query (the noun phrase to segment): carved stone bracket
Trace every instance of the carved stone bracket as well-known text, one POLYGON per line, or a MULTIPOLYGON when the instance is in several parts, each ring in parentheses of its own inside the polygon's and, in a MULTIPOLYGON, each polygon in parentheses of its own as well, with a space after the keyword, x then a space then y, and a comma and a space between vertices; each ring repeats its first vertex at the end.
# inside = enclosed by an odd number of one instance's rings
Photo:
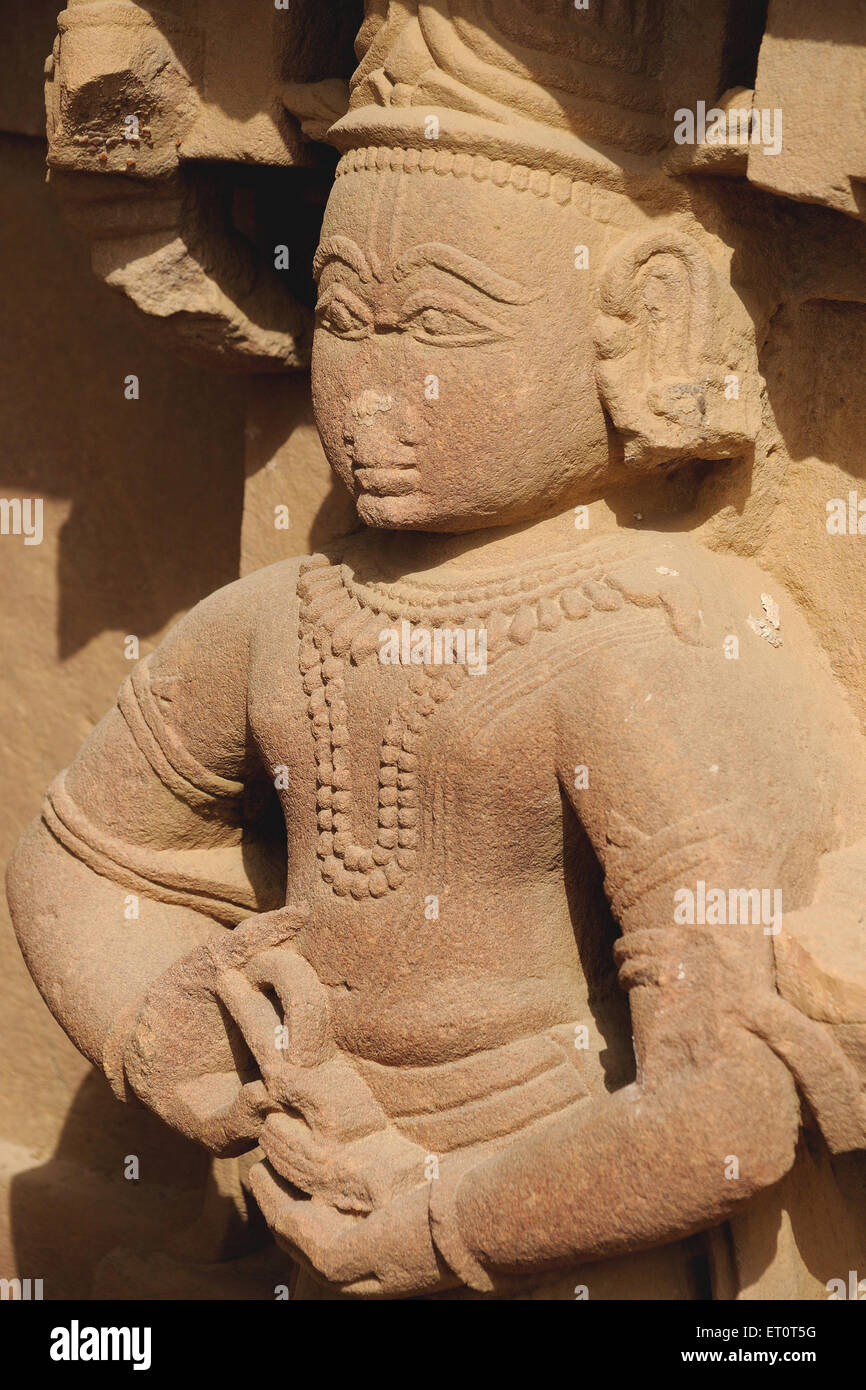
POLYGON ((310 309, 295 298, 284 276, 247 238, 232 229, 207 177, 197 177, 196 164, 202 161, 290 168, 317 166, 322 157, 284 106, 282 96, 287 80, 301 85, 330 78, 330 65, 345 62, 357 6, 333 4, 312 28, 291 10, 249 6, 234 0, 215 9, 187 0, 156 8, 124 0, 72 0, 59 17, 57 38, 45 68, 50 174, 72 223, 91 240, 94 273, 123 295, 157 327, 167 347, 203 366, 234 371, 284 371, 308 366, 312 324, 310 309))

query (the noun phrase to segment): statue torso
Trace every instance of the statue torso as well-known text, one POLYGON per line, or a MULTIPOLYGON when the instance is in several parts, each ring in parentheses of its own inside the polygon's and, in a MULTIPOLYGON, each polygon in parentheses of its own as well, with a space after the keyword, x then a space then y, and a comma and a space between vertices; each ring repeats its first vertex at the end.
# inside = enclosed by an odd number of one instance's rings
MULTIPOLYGON (((729 679, 744 722, 754 717, 748 700, 737 696, 738 673, 713 650, 686 647, 689 631, 713 607, 712 584, 695 594, 658 538, 611 537, 563 553, 534 555, 451 585, 439 575, 383 578, 362 548, 302 564, 296 597, 258 629, 250 678, 250 720, 259 755, 276 776, 288 832, 287 900, 309 904, 309 919, 294 943, 328 987, 335 1040, 362 1067, 388 1109, 411 1110, 418 1099, 394 1083, 398 1070, 423 1074, 424 1109, 446 1108, 453 1068, 490 1065, 520 1086, 565 1052, 572 1075, 564 1085, 569 1100, 615 1088, 633 1079, 634 1065, 627 1001, 617 984, 610 946, 618 930, 604 892, 599 861, 569 799, 570 783, 590 761, 592 775, 615 780, 595 791, 599 804, 612 805, 631 776, 668 778, 671 769, 635 730, 657 706, 645 703, 671 673, 670 661, 704 662, 714 704, 718 680, 729 679), (458 661, 411 662, 420 632, 486 631, 487 669, 474 672, 458 661), (379 659, 388 630, 396 631, 405 665, 379 659), (600 725, 609 766, 598 769, 600 725)), ((703 772, 713 757, 703 734, 677 730, 675 705, 648 728, 677 740, 684 765, 697 755, 703 772)), ((449 1137, 420 1124, 415 1137, 447 1149, 449 1137)), ((556 1108, 555 1087, 539 1103, 556 1108)), ((709 710, 709 734, 723 716, 709 710)))
POLYGON ((562 713, 577 685, 591 680, 593 653, 600 645, 657 643, 670 624, 660 605, 637 607, 606 581, 607 569, 624 549, 616 543, 548 557, 536 555, 456 586, 415 576, 390 583, 363 578, 365 558, 302 565, 296 619, 283 614, 259 641, 250 686, 252 732, 268 767, 288 769, 280 795, 288 828, 288 901, 309 903, 309 923, 294 943, 329 987, 336 1040, 348 1053, 388 1067, 436 1066, 563 1027, 573 1052, 575 1026, 588 1030, 581 1065, 592 1092, 628 1081, 633 1065, 627 1006, 617 986, 609 945, 617 932, 603 891, 601 868, 570 804, 565 783, 581 771, 563 760, 562 713), (474 671, 458 660, 416 664, 410 655, 419 633, 479 632, 487 635, 486 669, 474 671), (394 629, 407 664, 381 661, 382 636, 394 629))

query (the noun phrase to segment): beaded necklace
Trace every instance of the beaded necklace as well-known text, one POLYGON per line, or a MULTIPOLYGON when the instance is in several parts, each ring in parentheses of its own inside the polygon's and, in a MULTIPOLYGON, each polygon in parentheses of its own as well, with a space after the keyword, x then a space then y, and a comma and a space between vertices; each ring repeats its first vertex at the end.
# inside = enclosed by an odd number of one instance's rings
POLYGON ((377 835, 373 845, 362 845, 355 832, 347 700, 344 677, 347 661, 356 665, 378 650, 384 622, 398 618, 435 627, 447 624, 487 628, 487 661, 494 661, 511 647, 525 646, 537 632, 553 632, 564 621, 580 621, 594 612, 618 611, 632 594, 623 594, 603 564, 570 555, 534 572, 471 585, 460 591, 445 591, 414 581, 400 592, 392 586, 360 584, 347 564, 335 564, 321 554, 302 562, 298 590, 301 605, 299 662, 314 736, 317 771, 318 857, 323 878, 339 896, 380 898, 399 888, 416 867, 419 843, 418 747, 428 719, 458 689, 466 676, 462 665, 412 665, 404 690, 386 725, 379 756, 377 835))

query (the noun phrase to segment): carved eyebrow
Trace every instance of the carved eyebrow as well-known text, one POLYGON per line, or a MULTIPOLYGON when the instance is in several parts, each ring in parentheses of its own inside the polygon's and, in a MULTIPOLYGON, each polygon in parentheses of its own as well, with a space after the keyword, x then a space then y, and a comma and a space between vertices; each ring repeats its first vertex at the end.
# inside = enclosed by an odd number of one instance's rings
POLYGON ((363 250, 352 239, 339 235, 325 238, 320 244, 316 252, 313 263, 313 275, 317 282, 327 262, 334 260, 341 261, 356 272, 363 283, 369 283, 373 278, 373 272, 368 259, 363 250))
POLYGON ((500 275, 475 257, 457 248, 439 242, 427 242, 412 248, 397 260, 392 271, 395 280, 404 279, 413 270, 426 265, 433 265, 472 285, 493 299, 504 303, 515 304, 527 303, 539 297, 539 292, 528 290, 517 282, 500 275))

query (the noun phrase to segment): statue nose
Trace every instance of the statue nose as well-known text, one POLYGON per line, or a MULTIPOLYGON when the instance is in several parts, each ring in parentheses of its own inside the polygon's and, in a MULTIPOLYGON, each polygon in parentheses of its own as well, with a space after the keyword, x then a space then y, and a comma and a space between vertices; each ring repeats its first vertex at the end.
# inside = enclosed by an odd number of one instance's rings
POLYGON ((392 409, 394 402, 391 395, 382 394, 373 389, 365 389, 352 401, 350 409, 352 418, 359 424, 367 426, 371 425, 376 415, 381 412, 386 412, 392 409))
POLYGON ((368 387, 352 400, 344 418, 343 441, 349 446, 376 448, 384 438, 400 446, 413 447, 422 441, 423 423, 414 407, 391 396, 368 387), (357 438, 361 426, 361 439, 357 438))

